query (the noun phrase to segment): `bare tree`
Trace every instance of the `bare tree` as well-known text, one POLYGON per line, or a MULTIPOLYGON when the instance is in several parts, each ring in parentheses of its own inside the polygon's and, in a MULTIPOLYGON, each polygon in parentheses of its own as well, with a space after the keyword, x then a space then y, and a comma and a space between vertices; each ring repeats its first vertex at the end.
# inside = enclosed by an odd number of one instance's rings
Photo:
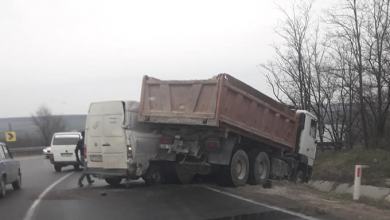
POLYGON ((38 127, 41 137, 42 144, 46 145, 44 146, 49 146, 53 135, 54 133, 63 131, 66 129, 66 125, 64 121, 62 116, 57 116, 52 114, 51 110, 45 105, 41 105, 35 113, 31 115, 34 124, 38 127))
POLYGON ((311 31, 310 26, 312 5, 313 1, 301 1, 297 3, 294 1, 289 11, 279 6, 279 10, 284 14, 284 19, 279 26, 274 31, 283 39, 285 47, 273 46, 277 56, 271 61, 265 64, 260 64, 260 69, 267 78, 268 82, 271 86, 274 94, 278 100, 284 103, 288 102, 289 103, 299 107, 301 109, 309 110, 311 106, 310 102, 311 92, 311 68, 309 58, 310 60, 310 39, 309 32, 311 31))
POLYGON ((352 149, 357 137, 359 137, 360 130, 356 130, 357 125, 361 122, 358 121, 359 115, 356 111, 357 95, 357 86, 358 76, 353 65, 353 55, 349 45, 344 43, 343 39, 335 38, 331 38, 327 46, 329 48, 328 52, 329 56, 328 63, 326 68, 331 77, 335 78, 338 86, 337 89, 339 92, 339 100, 335 103, 338 107, 338 111, 341 111, 343 124, 342 124, 343 132, 339 133, 339 137, 345 137, 349 149, 352 149))
POLYGON ((363 139, 363 143, 366 148, 368 147, 368 134, 366 112, 364 97, 364 84, 363 84, 365 72, 362 41, 363 43, 363 25, 366 21, 365 17, 367 16, 366 10, 367 6, 365 0, 347 0, 336 5, 330 10, 326 11, 327 22, 332 28, 332 32, 333 37, 341 39, 347 44, 348 44, 352 53, 354 60, 354 68, 358 76, 358 87, 357 85, 360 117, 362 127, 363 139))
POLYGON ((390 20, 389 19, 389 12, 390 0, 371 0, 368 8, 367 21, 364 26, 366 34, 364 41, 366 49, 365 59, 368 65, 367 72, 366 93, 364 97, 370 112, 368 116, 372 117, 373 121, 371 129, 371 133, 373 137, 371 142, 373 146, 384 147, 385 131, 385 127, 390 105, 390 80, 390 69, 385 67, 389 65, 390 57, 388 45, 390 20))

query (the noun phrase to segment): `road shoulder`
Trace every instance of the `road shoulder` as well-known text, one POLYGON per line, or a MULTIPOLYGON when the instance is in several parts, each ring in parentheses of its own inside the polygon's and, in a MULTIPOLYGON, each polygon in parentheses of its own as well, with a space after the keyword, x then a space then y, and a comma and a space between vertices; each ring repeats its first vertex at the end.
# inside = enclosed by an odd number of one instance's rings
POLYGON ((298 185, 288 182, 283 181, 281 182, 276 182, 271 189, 265 189, 260 186, 252 186, 248 185, 244 187, 236 188, 222 188, 222 190, 250 199, 257 201, 262 201, 268 204, 280 207, 289 210, 301 213, 306 215, 324 219, 390 219, 390 209, 380 208, 340 198, 311 189, 308 185, 298 185))

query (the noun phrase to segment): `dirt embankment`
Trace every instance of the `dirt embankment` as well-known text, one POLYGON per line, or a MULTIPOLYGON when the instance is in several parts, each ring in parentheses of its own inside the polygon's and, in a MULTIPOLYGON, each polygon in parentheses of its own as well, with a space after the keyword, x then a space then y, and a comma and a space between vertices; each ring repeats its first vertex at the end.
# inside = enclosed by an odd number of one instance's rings
POLYGON ((371 150, 355 149, 350 151, 340 152, 326 152, 324 153, 318 152, 314 166, 314 169, 312 179, 317 180, 325 180, 346 183, 353 183, 354 179, 354 175, 355 165, 366 165, 370 167, 363 169, 362 178, 362 185, 370 185, 382 187, 390 187, 390 151, 382 150, 371 150))

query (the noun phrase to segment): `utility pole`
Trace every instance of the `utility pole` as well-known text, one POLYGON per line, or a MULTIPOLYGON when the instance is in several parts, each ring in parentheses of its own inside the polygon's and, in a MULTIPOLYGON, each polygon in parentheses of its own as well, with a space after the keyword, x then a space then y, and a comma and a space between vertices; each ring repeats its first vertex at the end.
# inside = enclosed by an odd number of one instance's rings
POLYGON ((9 131, 12 131, 12 126, 10 122, 8 123, 9 127, 9 131))

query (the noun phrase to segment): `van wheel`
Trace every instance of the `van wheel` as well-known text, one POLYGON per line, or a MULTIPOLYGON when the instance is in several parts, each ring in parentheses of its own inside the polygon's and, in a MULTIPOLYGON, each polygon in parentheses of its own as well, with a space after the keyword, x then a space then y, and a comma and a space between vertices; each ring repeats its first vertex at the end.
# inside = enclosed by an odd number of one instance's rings
POLYGON ((62 167, 58 165, 54 165, 54 168, 56 172, 61 172, 62 167))
POLYGON ((77 171, 81 170, 80 169, 80 165, 72 165, 74 166, 74 170, 77 171))
POLYGON ((161 185, 162 183, 162 177, 161 170, 158 166, 151 164, 148 169, 146 174, 143 178, 146 184, 146 185, 150 186, 155 185, 161 185))
POLYGON ((226 185, 235 187, 244 186, 246 183, 248 179, 249 175, 249 160, 247 155, 244 150, 240 150, 236 151, 231 159, 230 164, 229 166, 221 166, 220 169, 217 181, 218 181, 218 183, 222 185, 226 185))
POLYGON ((195 173, 186 168, 182 165, 178 164, 176 164, 175 170, 179 181, 183 184, 188 184, 192 183, 193 180, 195 176, 195 173))
POLYGON ((122 180, 122 178, 105 178, 105 180, 109 185, 113 187, 117 187, 121 185, 120 184, 122 180))
POLYGON ((6 187, 5 178, 3 177, 0 182, 0 198, 4 198, 6 195, 6 187))
POLYGON ((21 189, 22 181, 22 177, 20 172, 19 171, 18 178, 14 183, 13 181, 12 185, 14 190, 18 190, 21 189))
POLYGON ((253 185, 263 185, 268 183, 268 181, 270 173, 270 163, 268 155, 264 152, 260 152, 260 153, 256 155, 256 157, 250 159, 250 171, 249 178, 248 182, 253 185))

